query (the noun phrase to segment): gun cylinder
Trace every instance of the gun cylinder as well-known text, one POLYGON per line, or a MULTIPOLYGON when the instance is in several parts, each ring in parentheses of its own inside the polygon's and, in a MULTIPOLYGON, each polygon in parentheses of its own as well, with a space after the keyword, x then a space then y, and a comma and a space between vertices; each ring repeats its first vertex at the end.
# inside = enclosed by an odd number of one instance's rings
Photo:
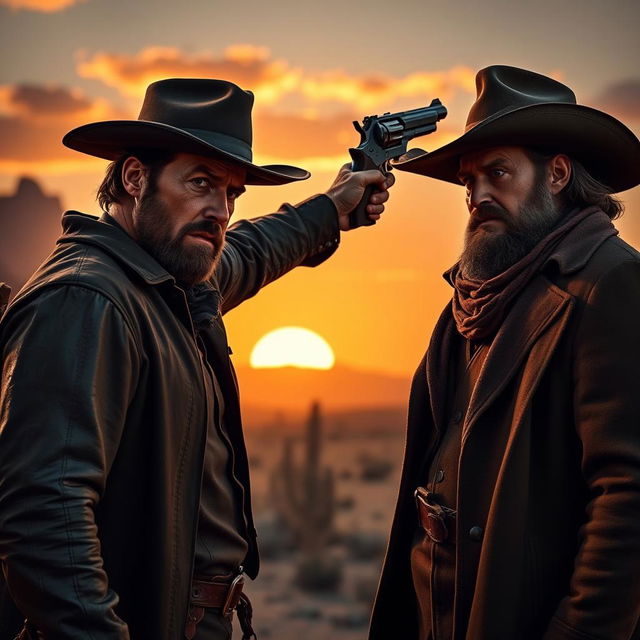
POLYGON ((404 133, 405 127, 400 120, 391 120, 393 121, 378 122, 375 131, 375 135, 381 145, 385 147, 393 146, 402 140, 404 133))
POLYGON ((447 110, 438 99, 434 99, 429 107, 424 107, 395 114, 390 118, 381 117, 375 125, 374 135, 380 145, 386 148, 393 147, 402 141, 430 133, 436 130, 436 123, 447 116, 447 110))

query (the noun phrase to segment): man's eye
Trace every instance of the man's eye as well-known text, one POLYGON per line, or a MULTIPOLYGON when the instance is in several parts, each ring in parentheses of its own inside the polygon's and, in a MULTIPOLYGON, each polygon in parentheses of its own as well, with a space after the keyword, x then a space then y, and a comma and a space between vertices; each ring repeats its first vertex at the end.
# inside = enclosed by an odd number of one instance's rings
POLYGON ((196 187, 201 188, 205 188, 209 186, 210 184, 208 179, 203 177, 198 177, 191 179, 191 181, 196 187))
POLYGON ((492 177, 496 177, 498 178, 503 176, 506 172, 504 169, 499 168, 495 168, 491 170, 491 173, 492 177))

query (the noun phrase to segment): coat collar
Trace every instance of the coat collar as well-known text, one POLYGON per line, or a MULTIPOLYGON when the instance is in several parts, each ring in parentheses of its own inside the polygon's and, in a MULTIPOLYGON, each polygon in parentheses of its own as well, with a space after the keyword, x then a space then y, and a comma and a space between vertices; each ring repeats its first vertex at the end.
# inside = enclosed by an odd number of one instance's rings
MULTIPOLYGON (((544 352, 548 360, 563 331, 574 303, 572 295, 552 284, 544 275, 538 275, 528 285, 516 301, 492 342, 468 406, 463 433, 464 438, 473 424, 514 377, 536 343, 546 341, 544 352)), ((461 339, 456 329, 450 303, 445 309, 434 329, 426 363, 430 401, 435 427, 440 432, 444 429, 446 386, 449 382, 443 378, 451 367, 450 356, 454 339, 461 339)), ((546 361, 536 363, 541 372, 546 367, 546 361)))
POLYGON ((539 375, 543 372, 565 328, 574 303, 573 296, 554 285, 541 274, 531 281, 523 293, 518 297, 505 321, 493 340, 469 403, 463 434, 463 440, 468 430, 478 417, 504 389, 521 368, 535 345, 538 353, 544 354, 544 359, 534 362, 539 375), (539 348, 544 341, 543 348, 539 348))
POLYGON ((175 279, 148 253, 139 245, 106 213, 100 218, 74 211, 66 211, 62 218, 63 235, 57 240, 58 244, 77 242, 96 246, 120 262, 125 264, 142 278, 148 285, 159 285, 165 283, 175 284, 175 279))
POLYGON ((559 272, 565 276, 576 272, 583 268, 601 245, 609 238, 618 234, 618 231, 603 211, 598 211, 596 215, 590 216, 580 223, 575 232, 570 233, 561 240, 546 261, 543 270, 549 266, 555 264, 559 272), (603 230, 603 222, 608 223, 609 227, 605 225, 603 230))
POLYGON ((211 326, 214 320, 220 313, 221 298, 218 290, 211 281, 198 284, 191 288, 185 290, 179 287, 174 277, 170 274, 123 229, 112 217, 105 213, 100 218, 74 211, 67 211, 62 218, 63 235, 57 240, 58 244, 75 242, 94 245, 135 272, 143 281, 152 286, 164 285, 184 292, 184 299, 189 309, 189 313, 195 329, 205 329, 211 326))
MULTIPOLYGON (((69 211, 64 214, 62 220, 63 233, 57 244, 76 242, 89 244, 97 247, 131 269, 148 284, 154 286, 169 284, 177 287, 176 279, 170 274, 123 229, 112 217, 105 212, 100 218, 74 211, 69 211)), ((219 314, 221 299, 217 288, 210 282, 203 282, 185 291, 186 300, 195 326, 202 329, 208 327, 219 314)))
MULTIPOLYGON (((516 300, 492 342, 468 406, 463 433, 463 438, 470 426, 507 385, 519 369, 537 340, 545 340, 554 345, 561 334, 567 317, 573 307, 573 297, 553 284, 542 275, 537 275, 516 300)), ((445 428, 446 387, 453 383, 450 377, 450 358, 455 340, 462 340, 456 329, 451 304, 448 304, 435 326, 427 354, 426 370, 432 414, 436 429, 440 432, 445 428)), ((544 369, 545 363, 539 362, 540 370, 544 369)), ((547 350, 548 357, 553 352, 551 348, 547 350)))

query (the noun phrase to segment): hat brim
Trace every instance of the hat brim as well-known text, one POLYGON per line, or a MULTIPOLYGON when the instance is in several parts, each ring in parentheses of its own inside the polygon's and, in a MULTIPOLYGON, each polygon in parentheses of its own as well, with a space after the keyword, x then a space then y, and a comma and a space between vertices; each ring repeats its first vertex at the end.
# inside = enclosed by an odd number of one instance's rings
POLYGON ((567 103, 544 103, 523 107, 488 118, 470 129, 457 139, 430 153, 415 149, 391 164, 398 170, 415 173, 458 184, 459 161, 463 154, 497 146, 521 146, 565 153, 579 160, 592 175, 615 193, 629 189, 640 183, 640 143, 635 135, 622 123, 608 114, 586 106, 567 103))
POLYGON ((115 160, 124 153, 135 150, 144 149, 182 152, 223 159, 246 170, 246 184, 255 185, 280 185, 309 178, 310 174, 307 170, 290 165, 255 165, 249 160, 221 147, 214 141, 205 139, 204 134, 196 135, 175 127, 161 123, 139 120, 119 120, 92 123, 75 128, 66 134, 62 141, 65 146, 83 153, 108 160, 115 160))

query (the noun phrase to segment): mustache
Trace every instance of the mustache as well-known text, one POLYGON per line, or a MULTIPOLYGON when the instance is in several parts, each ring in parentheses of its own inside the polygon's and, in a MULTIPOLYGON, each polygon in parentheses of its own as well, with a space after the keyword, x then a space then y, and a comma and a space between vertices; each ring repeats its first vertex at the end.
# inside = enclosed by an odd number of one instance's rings
POLYGON ((196 232, 201 232, 209 234, 215 238, 217 242, 221 242, 223 238, 223 233, 221 225, 214 221, 203 220, 197 222, 189 223, 182 228, 179 235, 179 240, 181 240, 188 234, 196 232))
POLYGON ((497 204, 484 203, 479 205, 472 214, 468 224, 468 231, 475 231, 480 224, 490 219, 497 219, 503 221, 509 228, 511 225, 511 220, 508 212, 497 204))

